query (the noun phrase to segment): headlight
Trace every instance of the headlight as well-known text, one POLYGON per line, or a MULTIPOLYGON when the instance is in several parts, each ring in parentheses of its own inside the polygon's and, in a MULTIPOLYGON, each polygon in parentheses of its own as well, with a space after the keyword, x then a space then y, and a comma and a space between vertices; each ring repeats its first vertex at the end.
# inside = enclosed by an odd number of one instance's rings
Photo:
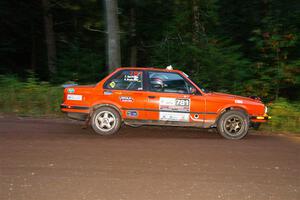
POLYGON ((268 110, 267 106, 265 106, 265 114, 267 114, 268 110))

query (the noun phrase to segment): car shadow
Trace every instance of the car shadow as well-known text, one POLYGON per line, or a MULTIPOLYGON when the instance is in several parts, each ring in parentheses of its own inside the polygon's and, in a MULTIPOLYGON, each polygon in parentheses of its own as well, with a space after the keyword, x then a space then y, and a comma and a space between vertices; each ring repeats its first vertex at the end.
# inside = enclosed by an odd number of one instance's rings
MULTIPOLYGON (((121 139, 119 138, 126 139, 138 138, 140 139, 147 138, 156 139, 154 138, 161 139, 203 139, 222 140, 226 140, 218 134, 216 129, 205 129, 185 127, 174 127, 152 126, 144 126, 136 128, 124 125, 120 129, 116 135, 100 137, 96 134, 95 134, 91 128, 89 128, 89 132, 95 137, 107 139, 121 139)), ((257 134, 253 134, 250 130, 250 133, 244 139, 255 139, 262 138, 257 134)))
MULTIPOLYGON (((117 134, 110 136, 102 136, 95 133, 90 126, 87 127, 84 122, 80 122, 71 120, 59 119, 39 119, 23 118, 21 119, 13 118, 11 119, 6 119, 0 120, 0 124, 2 136, 7 138, 15 136, 20 138, 29 139, 33 137, 38 137, 42 138, 46 135, 52 136, 50 138, 66 139, 75 138, 98 139, 102 140, 109 139, 133 139, 137 138, 141 139, 145 138, 160 139, 201 139, 222 140, 226 140, 221 136, 219 135, 215 129, 205 129, 185 127, 148 126, 144 126, 136 128, 124 125, 122 126, 117 134)), ((261 135, 255 131, 251 131, 245 138, 247 140, 262 140, 270 138, 265 135, 261 135)))

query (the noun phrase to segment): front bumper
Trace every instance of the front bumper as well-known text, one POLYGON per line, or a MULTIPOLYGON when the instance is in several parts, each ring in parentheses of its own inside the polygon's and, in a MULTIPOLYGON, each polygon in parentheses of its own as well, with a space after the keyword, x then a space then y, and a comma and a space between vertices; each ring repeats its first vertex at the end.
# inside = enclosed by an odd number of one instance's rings
POLYGON ((251 116, 250 120, 251 118, 251 121, 256 122, 266 122, 266 121, 271 119, 271 116, 269 116, 266 114, 262 116, 251 116))

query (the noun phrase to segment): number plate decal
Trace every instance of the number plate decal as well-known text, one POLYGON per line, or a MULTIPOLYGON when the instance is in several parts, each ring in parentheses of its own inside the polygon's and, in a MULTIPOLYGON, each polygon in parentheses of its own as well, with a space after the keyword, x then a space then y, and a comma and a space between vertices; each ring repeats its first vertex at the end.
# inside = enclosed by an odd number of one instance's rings
POLYGON ((68 94, 67 96, 67 100, 73 100, 78 101, 82 101, 82 95, 68 94))
POLYGON ((160 109, 159 118, 160 120, 169 121, 182 121, 187 122, 189 121, 190 103, 190 99, 186 98, 171 98, 161 97, 159 101, 159 111, 160 109))
POLYGON ((175 121, 188 122, 189 120, 189 113, 184 113, 168 112, 160 112, 159 114, 160 120, 167 121, 175 121))
POLYGON ((185 99, 169 98, 161 97, 159 103, 159 110, 168 111, 180 111, 189 112, 190 110, 190 99, 186 98, 185 99))

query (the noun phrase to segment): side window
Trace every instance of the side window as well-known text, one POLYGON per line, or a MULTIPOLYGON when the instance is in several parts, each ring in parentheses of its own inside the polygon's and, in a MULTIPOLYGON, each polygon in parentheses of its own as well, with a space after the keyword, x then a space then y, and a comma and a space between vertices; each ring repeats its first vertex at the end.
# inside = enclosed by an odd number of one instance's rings
POLYGON ((183 77, 176 73, 160 72, 149 72, 150 90, 151 91, 159 92, 174 93, 188 94, 191 90, 191 85, 187 83, 183 77))
POLYGON ((124 70, 119 72, 105 82, 104 87, 106 89, 126 90, 143 90, 143 73, 142 71, 128 70, 124 70))

